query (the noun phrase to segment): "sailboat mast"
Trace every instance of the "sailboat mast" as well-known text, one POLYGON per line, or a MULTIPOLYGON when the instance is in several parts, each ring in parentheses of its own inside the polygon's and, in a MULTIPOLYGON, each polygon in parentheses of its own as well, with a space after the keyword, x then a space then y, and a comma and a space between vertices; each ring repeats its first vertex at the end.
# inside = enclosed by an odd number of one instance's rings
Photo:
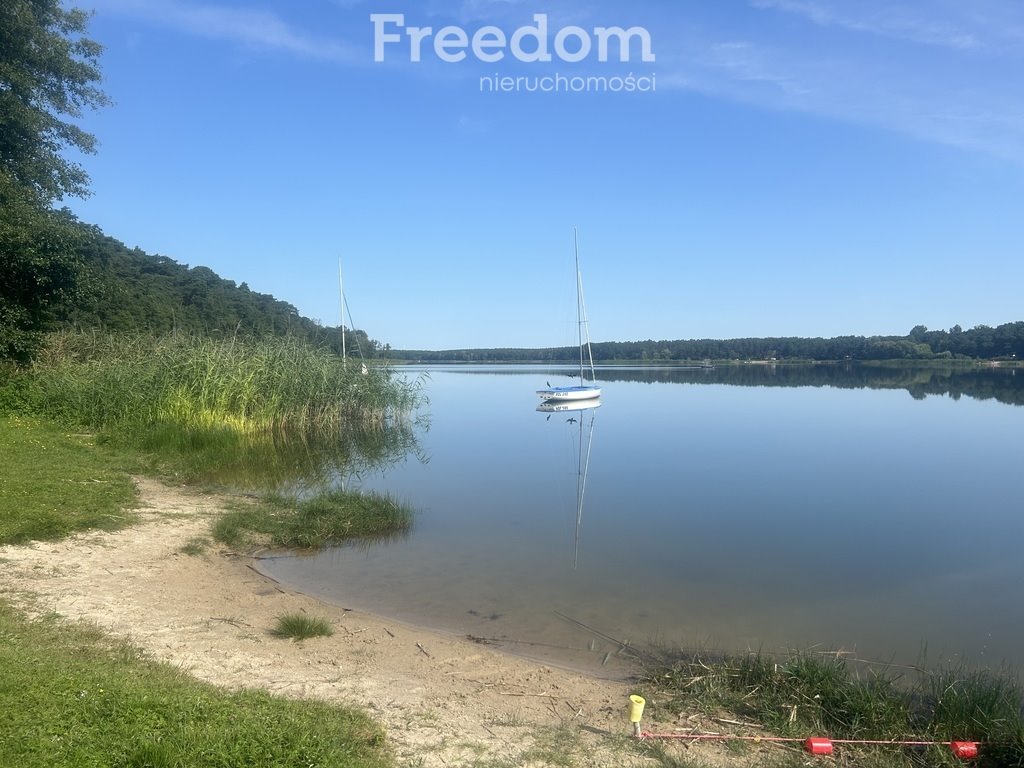
POLYGON ((578 235, 577 228, 574 227, 574 247, 577 293, 577 328, 579 355, 579 366, 580 386, 584 384, 583 366, 584 368, 583 337, 582 282, 579 262, 578 239, 578 235))
POLYGON ((339 256, 339 294, 340 316, 341 352, 342 356, 343 366, 347 365, 346 341, 345 336, 345 303, 343 287, 342 261, 339 256))
POLYGON ((584 380, 583 374, 584 364, 584 330, 586 341, 585 345, 592 381, 596 381, 596 373, 594 367, 589 330, 583 294, 582 276, 579 264, 578 235, 577 230, 574 226, 574 243, 577 285, 577 302, 578 336, 580 359, 580 382, 582 387, 584 380))

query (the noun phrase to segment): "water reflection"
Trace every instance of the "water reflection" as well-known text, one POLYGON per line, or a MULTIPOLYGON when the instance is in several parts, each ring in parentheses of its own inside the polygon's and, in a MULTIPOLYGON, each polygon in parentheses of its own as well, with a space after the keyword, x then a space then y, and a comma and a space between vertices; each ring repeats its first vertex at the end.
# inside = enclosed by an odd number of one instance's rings
POLYGON ((576 506, 573 569, 577 571, 579 562, 580 535, 587 478, 589 470, 597 408, 602 406, 600 398, 565 402, 546 402, 537 406, 536 411, 547 413, 547 421, 551 421, 553 414, 572 413, 564 422, 577 430, 576 452, 576 506), (586 434, 586 438, 584 450, 584 438, 586 434))
POLYGON ((190 455, 194 469, 187 471, 188 480, 255 492, 277 492, 304 495, 335 487, 344 488, 370 474, 386 470, 409 456, 420 454, 417 424, 397 423, 374 429, 351 428, 332 435, 323 434, 311 436, 282 434, 243 436, 232 434, 204 440, 203 444, 190 447, 190 455))
POLYGON ((654 367, 634 369, 609 367, 602 370, 601 377, 604 381, 627 382, 693 384, 713 384, 749 387, 830 387, 840 389, 904 389, 915 399, 923 399, 928 396, 949 396, 955 400, 963 396, 978 400, 992 399, 1009 405, 1024 405, 1024 378, 1016 377, 1016 369, 994 366, 926 367, 907 365, 837 363, 798 365, 751 364, 726 365, 709 368, 660 368, 654 367))
POLYGON ((267 566, 274 578, 344 605, 447 631, 539 647, 595 652, 565 615, 610 637, 718 649, 842 648, 867 658, 914 664, 925 646, 931 662, 953 657, 977 663, 1021 663, 1024 616, 1017 593, 1024 578, 1018 543, 1024 535, 1024 518, 1017 513, 1024 409, 999 403, 1019 403, 1024 378, 1011 370, 813 366, 722 366, 712 369, 614 369, 600 376, 611 407, 601 407, 602 431, 594 446, 595 409, 574 412, 557 403, 547 412, 525 391, 522 376, 552 375, 550 367, 432 369, 430 384, 431 429, 417 436, 431 461, 402 461, 361 481, 363 487, 393 494, 417 508, 414 534, 386 546, 326 551, 316 558, 279 560, 267 566))
MULTIPOLYGON (((798 364, 745 363, 689 366, 657 365, 623 366, 598 366, 601 381, 611 383, 624 383, 722 385, 749 387, 831 387, 841 389, 903 389, 916 400, 931 396, 948 396, 955 400, 964 397, 979 400, 993 400, 1010 405, 1024 405, 1024 376, 1017 376, 1017 366, 992 364, 938 365, 845 362, 836 363, 798 364)), ((535 375, 540 371, 552 376, 560 375, 573 376, 573 372, 558 366, 435 366, 431 370, 478 375, 506 376, 513 375, 535 375)))

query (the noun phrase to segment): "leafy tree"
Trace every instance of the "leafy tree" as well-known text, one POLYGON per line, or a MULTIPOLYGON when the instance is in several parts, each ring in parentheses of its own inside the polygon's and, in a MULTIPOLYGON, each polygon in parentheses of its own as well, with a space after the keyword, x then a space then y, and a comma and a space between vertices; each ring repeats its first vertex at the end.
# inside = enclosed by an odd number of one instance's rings
POLYGON ((79 259, 76 255, 77 232, 63 214, 39 210, 22 187, 10 183, 9 177, 0 174, 0 308, 0 358, 23 363, 29 361, 41 342, 41 328, 55 320, 60 309, 77 301, 88 284, 81 274, 79 259))
POLYGON ((89 15, 78 9, 63 9, 60 0, 3 0, 0 4, 0 275, 0 359, 28 360, 41 341, 41 333, 54 319, 57 308, 78 297, 83 289, 81 263, 75 252, 76 230, 68 213, 52 211, 51 204, 63 197, 88 195, 88 176, 81 166, 62 155, 69 148, 85 153, 95 152, 95 138, 71 122, 87 107, 95 109, 108 103, 97 83, 101 80, 97 62, 102 47, 84 36, 89 15))

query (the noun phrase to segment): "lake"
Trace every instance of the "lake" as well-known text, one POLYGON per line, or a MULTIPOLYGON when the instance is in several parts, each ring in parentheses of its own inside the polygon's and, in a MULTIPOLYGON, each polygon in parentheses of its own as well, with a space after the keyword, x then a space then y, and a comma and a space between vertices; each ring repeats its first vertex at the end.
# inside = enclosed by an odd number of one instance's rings
POLYGON ((334 481, 347 487, 386 491, 416 509, 413 530, 400 540, 263 560, 261 570, 279 581, 342 606, 491 642, 528 656, 612 676, 622 672, 619 643, 660 643, 704 650, 841 650, 862 659, 900 663, 965 661, 974 666, 1019 665, 1024 658, 1024 630, 1021 483, 1024 472, 1024 370, 742 365, 704 369, 618 368, 600 370, 601 408, 571 413, 538 413, 535 389, 571 382, 561 369, 521 367, 436 367, 402 372, 423 378, 428 400, 415 451, 384 469, 340 473, 334 481))

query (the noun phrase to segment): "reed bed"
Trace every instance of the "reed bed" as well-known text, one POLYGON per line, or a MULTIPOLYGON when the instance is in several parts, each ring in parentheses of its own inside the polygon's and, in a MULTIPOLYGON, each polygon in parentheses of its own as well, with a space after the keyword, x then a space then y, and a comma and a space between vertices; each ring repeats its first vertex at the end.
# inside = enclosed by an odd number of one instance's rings
POLYGON ((295 436, 335 433, 354 425, 375 429, 404 419, 420 402, 419 386, 395 377, 387 367, 373 365, 364 374, 360 364, 350 360, 347 364, 329 351, 295 338, 230 339, 220 340, 177 335, 162 337, 77 333, 53 334, 45 350, 14 392, 24 407, 42 415, 94 428, 128 432, 165 425, 200 434, 223 432, 246 435, 280 434, 295 436))

